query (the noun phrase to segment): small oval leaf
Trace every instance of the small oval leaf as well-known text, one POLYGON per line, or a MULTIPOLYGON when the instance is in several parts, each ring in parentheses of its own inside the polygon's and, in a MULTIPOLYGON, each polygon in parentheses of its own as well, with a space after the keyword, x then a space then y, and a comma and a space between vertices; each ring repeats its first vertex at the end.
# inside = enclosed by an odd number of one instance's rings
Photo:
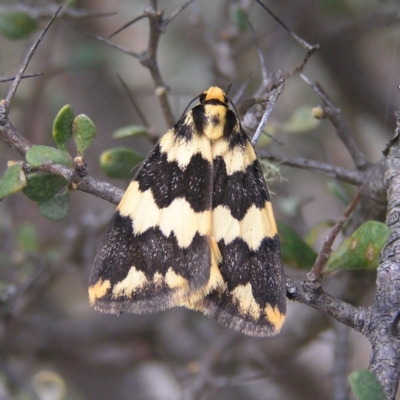
POLYGON ((112 178, 127 179, 132 178, 133 174, 133 168, 141 162, 143 161, 143 157, 127 148, 114 148, 103 152, 100 156, 100 165, 102 169, 108 177, 112 178))
POLYGON ((367 370, 358 370, 350 373, 348 378, 351 387, 354 392, 359 400, 387 400, 382 387, 379 382, 373 373, 367 370))
POLYGON ((74 117, 74 113, 72 107, 68 104, 61 108, 53 122, 52 133, 54 139, 59 149, 63 151, 67 152, 68 143, 72 135, 72 129, 74 117))
POLYGON ((22 164, 17 163, 7 168, 6 172, 0 180, 0 200, 23 189, 27 186, 26 176, 25 175, 22 164))
POLYGON ((277 222, 279 234, 281 245, 282 256, 284 263, 298 269, 310 269, 313 265, 317 257, 317 253, 310 247, 306 243, 292 228, 283 223, 277 222))
POLYGON ((26 159, 32 168, 40 167, 43 163, 50 162, 54 164, 60 164, 72 167, 72 160, 70 156, 64 152, 55 148, 47 146, 37 145, 33 145, 29 150, 26 155, 26 159))
POLYGON ((88 148, 96 136, 97 132, 96 133, 96 128, 94 124, 90 118, 83 114, 79 114, 73 121, 72 128, 73 137, 77 148, 78 155, 83 155, 84 151, 88 148))
POLYGON ((378 265, 379 255, 390 234, 390 229, 383 223, 376 221, 367 221, 359 227, 349 238, 345 239, 331 255, 328 261, 326 272, 329 273, 341 269, 349 270, 366 269, 376 269, 378 265))
POLYGON ((22 192, 30 199, 34 201, 41 201, 52 197, 57 194, 60 190, 68 185, 68 181, 61 176, 43 173, 32 173, 27 176, 27 186, 22 192))
POLYGON ((238 28, 240 32, 246 32, 248 29, 248 21, 246 12, 240 7, 235 7, 231 13, 231 19, 234 25, 238 28))
POLYGON ((70 192, 68 191, 63 194, 59 194, 52 197, 39 202, 38 204, 40 211, 44 217, 48 219, 53 221, 57 221, 65 219, 69 212, 70 208, 70 192))
POLYGON ((20 39, 24 38, 28 36, 36 29, 38 25, 35 19, 31 18, 29 14, 25 12, 19 11, 15 11, 17 12, 12 12, 0 14, 0 30, 7 38, 12 39, 20 39))
POLYGON ((148 135, 148 130, 144 127, 137 125, 131 125, 123 127, 122 127, 115 131, 112 135, 112 137, 118 139, 133 136, 144 135, 148 135))

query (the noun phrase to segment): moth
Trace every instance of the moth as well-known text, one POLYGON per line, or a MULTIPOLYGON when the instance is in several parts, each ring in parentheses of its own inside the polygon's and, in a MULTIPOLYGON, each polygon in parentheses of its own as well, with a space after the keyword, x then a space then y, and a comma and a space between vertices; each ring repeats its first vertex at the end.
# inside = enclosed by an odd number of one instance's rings
POLYGON ((132 180, 115 212, 102 241, 91 271, 89 282, 89 298, 91 306, 102 312, 119 314, 123 312, 138 313, 156 312, 179 306, 199 311, 223 325, 248 335, 263 337, 278 334, 285 319, 286 307, 286 293, 279 239, 268 190, 252 144, 242 128, 237 111, 222 89, 213 86, 198 96, 199 103, 184 114, 179 120, 158 142, 132 180))

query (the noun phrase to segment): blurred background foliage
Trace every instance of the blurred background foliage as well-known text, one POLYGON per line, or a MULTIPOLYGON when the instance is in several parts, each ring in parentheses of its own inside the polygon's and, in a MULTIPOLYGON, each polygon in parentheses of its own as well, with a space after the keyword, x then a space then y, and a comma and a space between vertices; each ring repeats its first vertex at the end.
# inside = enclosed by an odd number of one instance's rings
MULTIPOLYGON (((85 193, 72 192, 70 213, 64 221, 53 222, 44 218, 36 204, 20 192, 0 202, 0 399, 7 399, 226 399, 352 399, 347 387, 338 388, 335 379, 341 364, 350 371, 368 366, 369 344, 361 334, 350 331, 308 307, 290 302, 287 320, 280 335, 264 340, 246 337, 223 328, 200 314, 177 308, 157 315, 103 315, 90 309, 87 297, 87 278, 98 244, 115 206, 85 193)), ((27 73, 41 72, 44 76, 23 80, 14 99, 10 118, 16 128, 34 144, 54 146, 52 127, 55 116, 64 105, 70 104, 77 115, 82 113, 90 117, 97 129, 97 137, 84 154, 91 175, 122 188, 127 186, 129 179, 110 179, 100 167, 100 154, 116 147, 129 148, 144 157, 168 127, 163 117, 150 73, 137 60, 98 41, 85 33, 107 37, 123 25, 142 13, 149 3, 144 0, 77 0, 66 2, 39 0, 12 1, 0 0, 0 76, 13 76, 37 35, 59 4, 77 11, 56 20, 34 56, 27 73), (112 133, 128 126, 139 127, 146 125, 132 106, 118 76, 125 81, 148 122, 145 130, 139 134, 112 133), (26 34, 15 33, 3 18, 8 12, 27 10, 32 19, 27 22, 17 15, 16 25, 27 24, 26 34), (116 13, 110 16, 84 18, 78 13, 85 10, 90 13, 116 13)), ((398 47, 399 35, 398 17, 399 5, 395 0, 272 0, 267 4, 293 30, 310 43, 319 43, 320 49, 306 65, 305 74, 322 85, 342 112, 358 143, 370 161, 377 162, 394 128, 393 113, 398 104, 396 89, 400 70, 398 47)), ((230 97, 248 80, 245 98, 251 96, 261 84, 261 71, 256 45, 243 14, 244 9, 252 24, 269 72, 293 70, 305 53, 270 16, 251 0, 196 0, 168 26, 160 41, 158 60, 176 120, 195 95, 214 85, 230 90, 230 97)), ((267 130, 278 138, 282 145, 262 137, 257 147, 269 146, 270 151, 292 157, 310 158, 351 169, 353 165, 350 156, 328 121, 317 123, 301 116, 320 102, 315 93, 297 76, 286 81, 285 89, 272 114, 267 130)), ((355 189, 347 185, 340 185, 343 196, 336 195, 331 180, 313 172, 291 169, 281 164, 278 178, 270 183, 276 217, 305 239, 308 233, 314 234, 313 246, 316 251, 329 224, 340 216, 344 208, 341 198, 351 197, 355 189)), ((374 272, 341 271, 330 275, 323 284, 327 291, 357 305, 370 305, 374 291, 374 272)), ((149 30, 145 19, 113 37, 114 43, 136 52, 146 50, 149 30)), ((18 160, 18 154, 0 143, 0 173, 4 174, 9 160, 18 160)), ((168 15, 183 5, 183 0, 163 0, 158 5, 168 15)), ((287 267, 286 274, 302 280, 307 271, 287 267)), ((1 83, 0 98, 6 97, 10 83, 1 83)))

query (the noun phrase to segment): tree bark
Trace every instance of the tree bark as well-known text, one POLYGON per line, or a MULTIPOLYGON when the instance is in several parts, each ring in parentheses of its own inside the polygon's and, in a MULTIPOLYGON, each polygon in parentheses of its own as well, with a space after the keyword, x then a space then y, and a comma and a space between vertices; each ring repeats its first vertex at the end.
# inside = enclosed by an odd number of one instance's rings
POLYGON ((400 372, 400 337, 397 325, 400 313, 400 151, 399 132, 397 131, 386 152, 386 168, 384 178, 384 184, 387 190, 388 208, 386 222, 391 230, 391 234, 382 252, 377 275, 377 289, 371 313, 370 323, 366 325, 366 330, 365 334, 371 342, 372 349, 369 368, 376 376, 380 382, 388 399, 394 400, 397 391, 400 372))

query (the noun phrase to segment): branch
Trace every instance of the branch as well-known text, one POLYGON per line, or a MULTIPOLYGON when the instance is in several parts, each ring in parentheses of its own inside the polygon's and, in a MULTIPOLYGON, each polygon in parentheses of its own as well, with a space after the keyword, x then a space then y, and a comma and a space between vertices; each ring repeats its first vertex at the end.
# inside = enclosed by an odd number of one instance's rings
POLYGON ((307 279, 310 281, 315 282, 316 285, 320 284, 322 276, 322 269, 330 256, 332 249, 332 245, 337 236, 350 215, 353 211, 359 200, 361 195, 367 184, 366 182, 358 191, 353 199, 341 217, 338 219, 326 238, 324 239, 322 247, 313 266, 311 271, 307 275, 307 279))
POLYGON ((338 321, 353 328, 354 329, 359 332, 363 332, 364 327, 369 318, 369 309, 365 307, 356 307, 341 300, 335 298, 323 291, 322 286, 316 291, 313 283, 308 281, 300 282, 287 277, 286 280, 287 298, 312 307, 321 312, 332 317, 338 321))
MULTIPOLYGON (((14 80, 5 100, 0 101, 0 140, 17 152, 24 158, 29 149, 32 147, 32 143, 18 132, 8 119, 9 112, 11 103, 16 91, 30 60, 35 52, 42 39, 57 15, 56 13, 42 31, 37 39, 31 47, 14 80)), ((118 204, 123 195, 123 191, 107 183, 95 179, 88 175, 81 177, 77 171, 62 165, 47 163, 37 169, 43 172, 51 173, 62 176, 72 185, 74 189, 80 190, 94 195, 110 202, 114 204, 118 204)))
POLYGON ((150 6, 145 9, 144 13, 124 25, 110 36, 110 38, 128 27, 141 20, 147 18, 149 22, 150 29, 148 45, 146 50, 140 53, 133 52, 115 44, 109 40, 100 37, 96 35, 91 35, 104 43, 138 59, 142 65, 149 70, 156 88, 155 93, 159 100, 167 126, 172 126, 175 122, 175 118, 173 114, 167 94, 168 88, 164 82, 157 62, 157 54, 159 42, 162 33, 164 33, 167 25, 189 5, 195 0, 190 0, 174 12, 168 18, 163 19, 163 12, 157 9, 157 1, 153 0, 149 0, 150 6))
POLYGON ((167 87, 162 78, 157 61, 157 53, 160 37, 165 30, 163 18, 163 13, 157 10, 155 1, 150 0, 152 6, 146 9, 145 12, 149 20, 150 30, 148 48, 146 52, 144 52, 141 60, 141 64, 149 69, 156 87, 156 94, 159 99, 167 126, 171 126, 176 122, 167 96, 167 87))
MULTIPOLYGON (((7 118, 4 121, 0 120, 0 139, 18 153, 25 158, 25 155, 32 145, 32 143, 27 139, 20 134, 9 121, 7 118)), ((4 115, 3 111, 4 107, 4 100, 0 102, 0 115, 4 115)))
POLYGON ((384 183, 387 189, 388 207, 386 222, 391 230, 391 234, 382 252, 377 275, 377 289, 374 301, 372 319, 366 334, 372 344, 372 351, 369 368, 376 376, 380 382, 388 399, 394 400, 400 376, 400 337, 397 325, 400 306, 400 226, 400 177, 399 173, 400 165, 399 120, 400 114, 397 114, 398 124, 395 137, 391 142, 386 152, 387 156, 384 183))
POLYGON ((348 398, 349 387, 348 376, 349 357, 350 353, 349 344, 349 327, 339 323, 335 323, 334 328, 334 348, 332 372, 333 394, 333 400, 342 400, 348 398))
POLYGON ((358 169, 362 170, 366 169, 369 163, 363 152, 361 150, 351 133, 350 129, 342 119, 340 109, 336 108, 322 87, 317 83, 311 82, 304 74, 300 74, 300 76, 317 94, 323 102, 323 118, 329 119, 335 128, 339 137, 348 150, 357 168, 358 169))
POLYGON ((69 168, 63 165, 48 163, 46 163, 37 169, 40 171, 62 176, 69 182, 74 190, 79 190, 93 195, 109 202, 115 205, 118 205, 123 195, 124 191, 106 182, 95 179, 88 174, 82 177, 80 177, 77 171, 71 168, 69 168))
POLYGON ((16 75, 12 85, 8 93, 4 103, 5 111, 6 118, 8 115, 11 102, 15 94, 24 73, 29 63, 29 62, 36 50, 46 33, 56 18, 62 7, 59 7, 58 9, 44 28, 37 39, 31 47, 25 59, 16 75))
POLYGON ((268 100, 267 105, 264 111, 264 113, 260 121, 256 131, 251 140, 252 145, 255 146, 264 128, 268 121, 268 119, 275 105, 278 98, 282 92, 284 87, 284 83, 283 80, 280 80, 276 87, 268 93, 268 100))
MULTIPOLYGON (((29 74, 21 76, 21 79, 24 79, 34 77, 42 76, 44 74, 42 73, 32 73, 34 74, 29 74)), ((15 76, 13 77, 1 77, 0 79, 0 83, 13 81, 17 78, 15 76)))
POLYGON ((272 161, 289 166, 291 166, 303 169, 310 170, 321 173, 326 176, 332 177, 357 186, 362 185, 365 181, 364 175, 361 171, 351 170, 317 161, 303 158, 291 158, 279 155, 275 155, 263 150, 258 152, 260 156, 272 161))
MULTIPOLYGON (((50 4, 44 7, 34 6, 27 6, 22 4, 23 3, 16 5, 11 4, 3 6, 0 6, 0 14, 15 12, 23 12, 28 14, 32 19, 48 18, 52 16, 59 10, 60 6, 55 4, 50 4)), ((87 18, 95 18, 112 16, 119 14, 116 12, 100 13, 87 11, 85 10, 72 7, 64 7, 58 14, 59 17, 68 17, 76 19, 87 18)))

